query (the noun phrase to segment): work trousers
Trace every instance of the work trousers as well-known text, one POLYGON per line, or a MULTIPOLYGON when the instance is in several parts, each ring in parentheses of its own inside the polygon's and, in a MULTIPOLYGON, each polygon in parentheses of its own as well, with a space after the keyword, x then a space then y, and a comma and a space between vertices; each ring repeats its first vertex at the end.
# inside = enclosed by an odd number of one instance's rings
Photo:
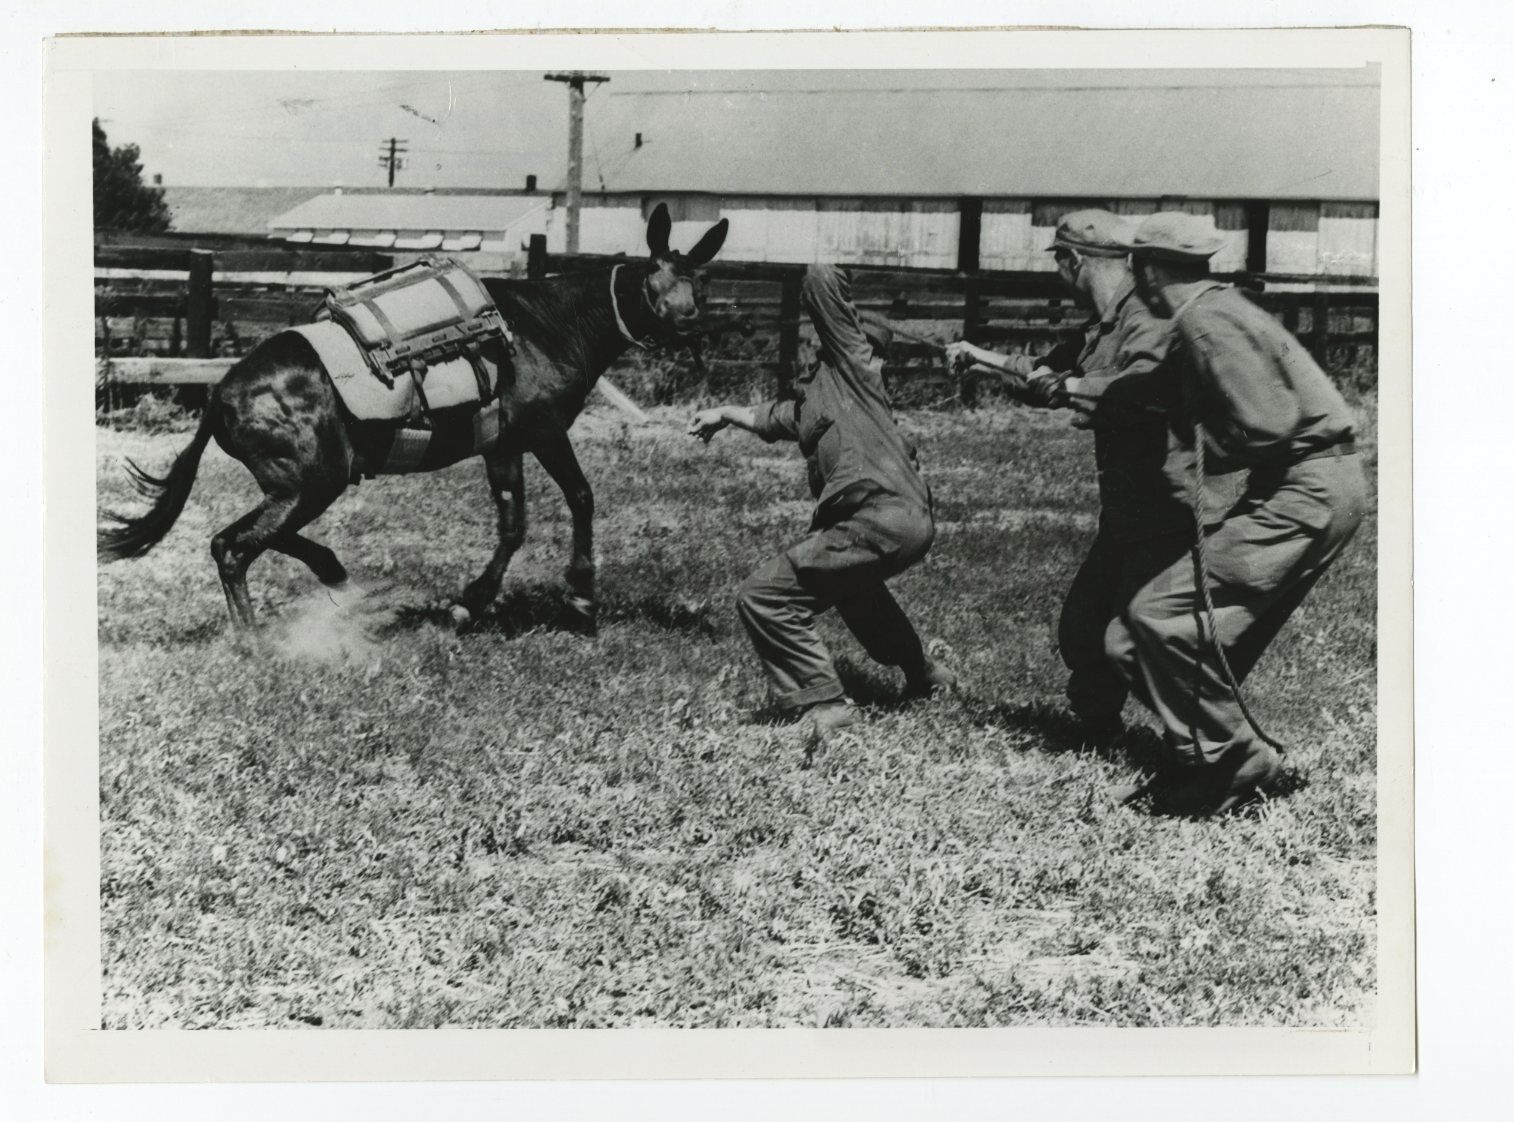
MULTIPOLYGON (((1367 509, 1366 479, 1358 455, 1311 459, 1285 468, 1253 469, 1245 495, 1207 539, 1206 554, 1217 637, 1238 680, 1243 681, 1278 631, 1353 536, 1367 509)), ((1174 763, 1213 764, 1233 751, 1248 748, 1256 738, 1218 664, 1198 587, 1196 559, 1190 555, 1175 562, 1139 590, 1105 636, 1107 652, 1137 696, 1161 718, 1174 763)))
POLYGON ((1106 652, 1106 633, 1139 589, 1188 554, 1194 536, 1190 529, 1137 540, 1126 540, 1101 527, 1064 598, 1058 628, 1058 645, 1064 663, 1070 672, 1066 692, 1071 711, 1090 729, 1117 726, 1129 691, 1128 682, 1106 652))
POLYGON ((772 701, 779 709, 792 711, 845 696, 830 653, 815 628, 816 616, 833 607, 870 656, 881 664, 899 667, 910 678, 924 673, 926 657, 918 635, 884 582, 922 559, 933 541, 934 527, 930 513, 913 502, 888 496, 872 497, 843 519, 816 532, 756 570, 742 583, 736 607, 767 675, 772 701))

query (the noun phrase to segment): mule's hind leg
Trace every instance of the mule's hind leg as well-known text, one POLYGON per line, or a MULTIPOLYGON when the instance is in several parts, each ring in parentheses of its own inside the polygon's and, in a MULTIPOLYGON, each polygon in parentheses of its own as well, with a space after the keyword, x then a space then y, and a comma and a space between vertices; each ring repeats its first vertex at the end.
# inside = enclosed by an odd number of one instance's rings
POLYGON ((566 576, 569 588, 568 604, 586 629, 592 631, 596 628, 597 608, 595 597, 595 567, 593 547, 593 527, 594 505, 592 490, 581 469, 567 434, 561 432, 539 435, 532 447, 533 453, 562 491, 570 511, 573 525, 573 549, 566 576))
POLYGON ((239 571, 232 544, 257 521, 267 505, 266 501, 220 531, 212 539, 210 549, 216 564, 225 596, 229 615, 234 626, 240 627, 251 623, 251 613, 250 602, 246 607, 247 613, 244 619, 243 604, 247 599, 245 588, 245 565, 239 571))
POLYGON ((481 614, 497 597, 504 574, 513 555, 523 542, 526 530, 526 517, 521 453, 517 450, 502 448, 485 456, 487 475, 497 512, 498 540, 495 552, 483 572, 465 588, 458 602, 452 604, 451 615, 455 626, 461 630, 481 614))
POLYGON ((271 547, 304 563, 323 585, 334 586, 343 584, 348 578, 347 570, 332 550, 297 533, 288 533, 271 547))
POLYGON ((286 524, 282 533, 269 543, 269 547, 304 563, 323 585, 332 586, 343 584, 349 578, 346 569, 330 548, 307 538, 296 532, 323 513, 345 489, 346 483, 334 486, 310 487, 301 492, 297 508, 286 524))
POLYGON ((299 535, 298 530, 323 512, 344 488, 324 486, 308 488, 299 492, 267 496, 259 506, 218 533, 212 540, 211 550, 219 571, 233 623, 243 627, 254 626, 255 615, 246 586, 246 573, 252 562, 270 547, 304 561, 324 584, 339 583, 346 578, 345 569, 331 550, 299 535))
POLYGON ((281 533, 298 506, 300 498, 296 493, 276 496, 267 496, 259 506, 215 535, 211 543, 211 551, 217 565, 233 624, 246 629, 255 625, 255 615, 246 586, 246 573, 251 563, 268 548, 271 541, 281 533))

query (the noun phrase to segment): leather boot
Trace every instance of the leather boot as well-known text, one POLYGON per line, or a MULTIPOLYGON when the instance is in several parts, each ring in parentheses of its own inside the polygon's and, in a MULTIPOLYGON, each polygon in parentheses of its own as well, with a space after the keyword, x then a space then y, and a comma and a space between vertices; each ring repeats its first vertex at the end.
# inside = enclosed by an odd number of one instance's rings
POLYGON ((927 660, 922 669, 916 674, 907 675, 903 696, 905 700, 926 699, 957 691, 959 684, 958 676, 948 668, 931 660, 927 660))
POLYGON ((1273 781, 1281 771, 1281 758, 1273 748, 1261 741, 1255 741, 1214 763, 1193 770, 1191 774, 1154 793, 1153 809, 1157 814, 1187 817, 1207 817, 1226 813, 1248 802, 1265 786, 1273 781))

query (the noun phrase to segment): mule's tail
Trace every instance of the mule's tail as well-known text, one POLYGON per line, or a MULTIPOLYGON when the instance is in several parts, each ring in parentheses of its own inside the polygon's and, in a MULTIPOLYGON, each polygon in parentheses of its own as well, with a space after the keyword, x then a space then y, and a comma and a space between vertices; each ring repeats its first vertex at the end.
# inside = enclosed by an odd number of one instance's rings
POLYGON ((150 508, 139 517, 127 517, 107 511, 102 514, 111 524, 97 529, 97 557, 102 562, 138 557, 146 553, 168 533, 184 508, 192 487, 201 457, 212 435, 213 403, 207 403, 191 443, 181 451, 164 477, 154 477, 130 459, 126 461, 128 474, 137 492, 152 501, 150 508))

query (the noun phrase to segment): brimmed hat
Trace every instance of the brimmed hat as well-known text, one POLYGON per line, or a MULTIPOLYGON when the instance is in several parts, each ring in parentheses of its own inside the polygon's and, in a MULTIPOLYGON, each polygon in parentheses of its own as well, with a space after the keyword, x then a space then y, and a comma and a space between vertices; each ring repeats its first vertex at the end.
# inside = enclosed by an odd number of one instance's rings
POLYGON ((1130 235, 1127 247, 1131 254, 1188 263, 1204 263, 1224 246, 1224 240, 1210 218, 1183 212, 1165 211, 1148 215, 1130 235))
POLYGON ((1058 224, 1049 252, 1062 248, 1069 249, 1088 256, 1123 257, 1128 253, 1125 238, 1128 224, 1126 220, 1106 210, 1090 208, 1071 212, 1063 216, 1058 224))

